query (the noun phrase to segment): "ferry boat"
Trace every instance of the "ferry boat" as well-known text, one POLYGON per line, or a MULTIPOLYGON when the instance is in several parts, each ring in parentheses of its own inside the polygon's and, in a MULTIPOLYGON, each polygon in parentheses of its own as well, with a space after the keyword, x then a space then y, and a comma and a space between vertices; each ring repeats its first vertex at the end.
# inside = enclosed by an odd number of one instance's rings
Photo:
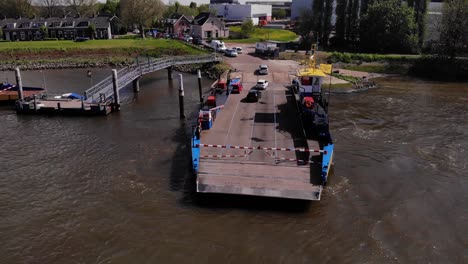
MULTIPOLYGON (((303 69, 298 70, 296 78, 286 91, 283 83, 273 83, 271 88, 264 91, 262 97, 253 104, 246 99, 250 91, 234 86, 243 84, 238 78, 228 78, 227 87, 225 81, 217 82, 221 87, 215 87, 200 109, 196 124, 193 128, 191 141, 192 169, 196 177, 197 193, 216 193, 272 197, 307 200, 320 200, 323 188, 327 183, 333 159, 334 146, 329 129, 328 104, 322 87, 326 73, 331 72, 331 65, 316 66, 312 56, 303 69)), ((256 83, 245 83, 246 87, 256 83)))

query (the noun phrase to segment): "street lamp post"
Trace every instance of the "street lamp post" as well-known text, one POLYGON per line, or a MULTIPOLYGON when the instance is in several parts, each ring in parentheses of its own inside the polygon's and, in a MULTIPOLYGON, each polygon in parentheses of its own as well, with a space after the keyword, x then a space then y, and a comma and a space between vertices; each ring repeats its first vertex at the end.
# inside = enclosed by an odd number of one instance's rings
POLYGON ((94 86, 93 85, 92 72, 93 71, 89 70, 87 72, 87 76, 90 80, 90 87, 94 86))

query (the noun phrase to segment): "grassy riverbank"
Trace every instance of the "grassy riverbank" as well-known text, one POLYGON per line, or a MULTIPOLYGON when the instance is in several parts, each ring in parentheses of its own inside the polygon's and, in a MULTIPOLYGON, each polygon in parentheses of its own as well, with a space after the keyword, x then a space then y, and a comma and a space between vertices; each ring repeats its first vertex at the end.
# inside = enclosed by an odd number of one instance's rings
MULTIPOLYGON (((251 34, 249 38, 237 39, 229 39, 229 42, 242 43, 254 43, 268 40, 277 41, 282 41, 287 42, 296 40, 298 36, 294 32, 287 30, 282 29, 260 28, 255 28, 253 33, 251 34)), ((232 35, 240 35, 241 31, 241 26, 233 26, 229 28, 231 33, 235 33, 232 35)))
POLYGON ((0 67, 4 68, 11 65, 49 65, 53 64, 68 65, 95 65, 100 66, 104 64, 111 65, 125 64, 133 61, 136 56, 148 56, 153 57, 204 54, 204 51, 174 40, 162 39, 115 39, 113 40, 92 40, 84 42, 62 41, 41 41, 19 42, 4 42, 0 43, 0 67))
MULTIPOLYGON (((337 68, 371 73, 394 74, 401 74, 403 75, 408 73, 409 69, 421 56, 419 55, 407 55, 385 54, 369 54, 351 53, 327 52, 319 51, 317 57, 319 62, 333 63, 335 69, 337 68)), ((298 61, 303 61, 309 56, 305 56, 303 52, 293 53, 295 52, 284 52, 280 54, 280 59, 290 59, 298 61)))

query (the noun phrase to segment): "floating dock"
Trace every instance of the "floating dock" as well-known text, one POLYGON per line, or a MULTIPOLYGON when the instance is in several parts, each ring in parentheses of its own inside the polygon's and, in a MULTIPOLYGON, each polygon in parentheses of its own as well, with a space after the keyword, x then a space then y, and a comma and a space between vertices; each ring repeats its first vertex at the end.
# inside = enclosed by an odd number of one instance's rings
POLYGON ((65 99, 41 98, 29 97, 22 100, 17 101, 15 106, 17 114, 54 114, 77 115, 106 115, 114 110, 113 103, 106 101, 98 103, 91 103, 78 99, 65 99))
POLYGON ((255 83, 243 82, 244 90, 239 94, 230 94, 222 110, 217 114, 212 129, 201 131, 200 141, 191 143, 199 145, 199 165, 197 177, 197 192, 237 194, 309 200, 320 200, 322 191, 321 167, 320 162, 321 151, 318 141, 307 139, 297 105, 295 94, 287 88, 287 84, 271 84, 266 90, 262 91, 262 96, 258 103, 248 103, 244 101, 250 89, 255 83))

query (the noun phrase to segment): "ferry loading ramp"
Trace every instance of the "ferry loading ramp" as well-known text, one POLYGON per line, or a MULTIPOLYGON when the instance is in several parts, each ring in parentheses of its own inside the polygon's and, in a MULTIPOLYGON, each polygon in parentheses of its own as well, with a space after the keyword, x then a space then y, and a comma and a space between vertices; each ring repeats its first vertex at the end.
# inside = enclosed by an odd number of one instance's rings
POLYGON ((322 189, 320 178, 320 164, 305 162, 311 158, 319 160, 320 153, 296 151, 290 151, 278 150, 282 148, 307 149, 320 149, 317 141, 306 138, 296 104, 294 95, 288 89, 285 84, 271 83, 269 87, 263 91, 262 97, 258 103, 249 103, 244 100, 251 87, 255 86, 255 82, 244 82, 244 90, 239 94, 231 94, 226 102, 222 111, 218 113, 213 126, 210 130, 203 130, 200 145, 200 165, 197 178, 197 192, 219 193, 275 197, 309 200, 320 200, 322 189), (251 149, 238 149, 233 146, 248 147, 251 149))

